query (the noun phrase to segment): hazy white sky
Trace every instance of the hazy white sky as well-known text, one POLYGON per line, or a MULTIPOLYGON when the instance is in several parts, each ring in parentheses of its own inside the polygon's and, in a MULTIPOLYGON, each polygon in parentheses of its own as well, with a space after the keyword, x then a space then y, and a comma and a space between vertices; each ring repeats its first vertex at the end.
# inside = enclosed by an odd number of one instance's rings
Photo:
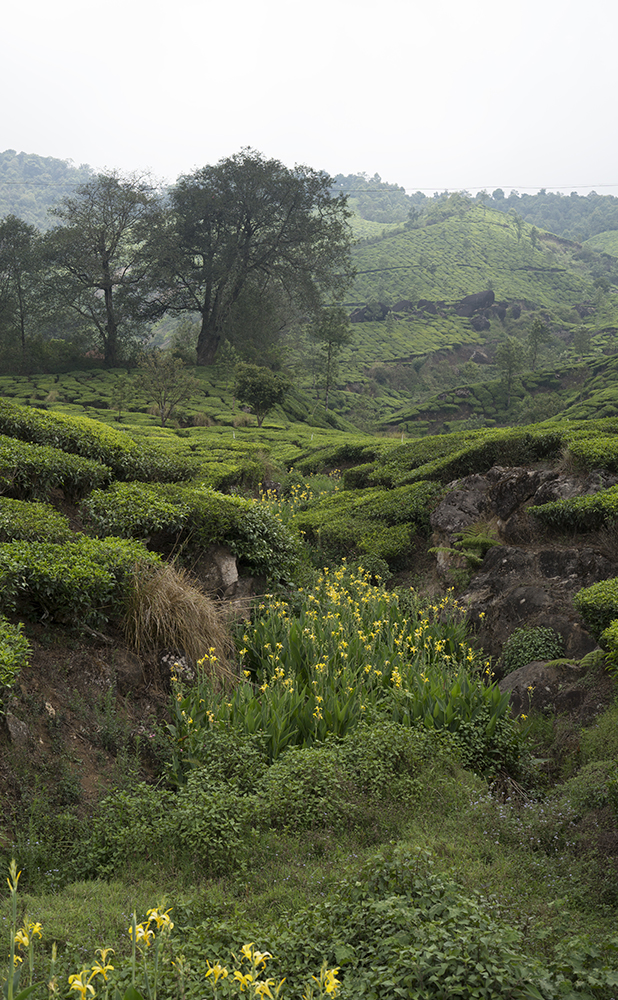
POLYGON ((31 0, 4 5, 2 27, 0 149, 11 148, 122 171, 147 170, 166 181, 250 146, 291 166, 299 162, 334 174, 365 172, 413 190, 475 189, 596 191, 618 194, 618 132, 614 119, 617 6, 610 0, 396 0, 315 0, 303 4, 289 0, 116 0, 31 0))

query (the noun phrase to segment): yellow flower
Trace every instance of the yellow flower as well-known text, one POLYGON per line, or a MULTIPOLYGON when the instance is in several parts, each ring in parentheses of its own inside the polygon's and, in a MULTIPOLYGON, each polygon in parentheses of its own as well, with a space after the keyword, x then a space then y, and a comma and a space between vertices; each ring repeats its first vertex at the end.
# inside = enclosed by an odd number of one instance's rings
MULTIPOLYGON (((154 931, 147 929, 143 923, 136 925, 136 942, 138 946, 143 943, 147 947, 149 947, 155 936, 154 931)), ((133 938, 133 927, 129 927, 128 932, 132 940, 133 938)))
POLYGON ((86 1000, 88 996, 94 996, 95 992, 94 988, 86 978, 88 970, 82 969, 81 973, 71 975, 68 980, 70 988, 80 993, 82 1000, 86 1000))
POLYGON ((218 962, 212 967, 210 963, 207 959, 208 970, 205 975, 207 976, 214 975, 215 986, 220 978, 226 979, 228 975, 228 970, 224 967, 218 962))
MULTIPOLYGON (((95 962, 90 969, 92 969, 89 981, 96 975, 102 975, 105 981, 107 982, 107 973, 114 970, 114 966, 109 963, 105 963, 104 958, 102 962, 95 962)), ((105 949, 105 951, 111 951, 111 949, 105 949)))
POLYGON ((257 981, 253 984, 254 996, 261 997, 268 997, 274 1000, 273 995, 270 990, 270 987, 274 982, 273 978, 261 981, 257 981))
POLYGON ((240 971, 236 970, 234 973, 234 977, 240 984, 241 993, 246 987, 253 982, 253 976, 249 973, 243 975, 240 971))
POLYGON ((28 933, 26 928, 22 928, 15 933, 15 942, 19 948, 28 948, 30 943, 28 933))
POLYGON ((150 922, 155 922, 158 930, 165 928, 173 929, 174 925, 169 916, 171 910, 171 906, 167 911, 161 912, 159 908, 154 908, 147 911, 147 915, 149 918, 150 922))

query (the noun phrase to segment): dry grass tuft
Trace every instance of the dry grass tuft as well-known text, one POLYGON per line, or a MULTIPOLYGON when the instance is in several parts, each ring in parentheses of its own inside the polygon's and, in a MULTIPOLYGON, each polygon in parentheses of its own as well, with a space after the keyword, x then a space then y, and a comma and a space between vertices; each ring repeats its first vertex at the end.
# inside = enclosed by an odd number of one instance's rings
POLYGON ((185 654, 194 663, 214 648, 217 658, 217 670, 221 678, 230 678, 234 673, 230 663, 230 656, 233 647, 227 620, 219 604, 198 587, 187 571, 166 563, 156 567, 139 568, 134 577, 134 589, 125 621, 125 635, 128 641, 137 651, 166 649, 185 654))

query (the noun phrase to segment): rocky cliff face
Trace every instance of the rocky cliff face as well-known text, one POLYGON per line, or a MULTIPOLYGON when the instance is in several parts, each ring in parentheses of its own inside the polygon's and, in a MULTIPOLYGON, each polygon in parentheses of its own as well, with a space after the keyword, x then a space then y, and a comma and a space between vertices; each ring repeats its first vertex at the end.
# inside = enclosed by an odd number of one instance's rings
POLYGON ((610 532, 581 535, 570 538, 550 536, 527 512, 527 507, 569 497, 589 494, 615 484, 618 478, 599 471, 584 476, 543 467, 506 468, 495 466, 484 475, 474 475, 452 484, 448 493, 432 514, 433 545, 438 547, 438 571, 445 578, 466 570, 466 559, 449 550, 460 540, 462 532, 479 525, 499 543, 487 552, 480 567, 473 574, 461 598, 477 628, 478 638, 487 653, 497 659, 505 641, 514 630, 525 625, 541 625, 552 628, 563 636, 567 658, 579 659, 596 647, 596 642, 586 631, 573 606, 572 599, 577 591, 602 579, 618 575, 618 549, 610 532))

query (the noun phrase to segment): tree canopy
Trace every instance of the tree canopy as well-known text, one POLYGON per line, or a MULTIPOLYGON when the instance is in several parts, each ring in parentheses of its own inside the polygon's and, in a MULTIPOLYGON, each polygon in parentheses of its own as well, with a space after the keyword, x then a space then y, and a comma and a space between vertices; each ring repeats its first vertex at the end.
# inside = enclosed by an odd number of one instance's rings
POLYGON ((249 288, 253 295, 277 294, 314 313, 319 308, 324 297, 339 294, 351 279, 349 214, 345 195, 332 195, 332 178, 303 165, 290 169, 277 160, 267 159, 250 148, 181 178, 170 194, 172 215, 158 258, 159 305, 163 310, 196 312, 202 317, 197 345, 197 364, 212 365, 231 314, 249 288))
POLYGON ((257 418, 258 427, 261 427, 265 416, 277 405, 282 403, 290 386, 290 380, 281 373, 274 373, 270 369, 252 364, 241 363, 236 367, 235 393, 238 399, 251 407, 257 418))
POLYGON ((120 339, 139 318, 143 311, 150 279, 151 259, 150 245, 157 228, 160 208, 148 182, 137 176, 122 177, 115 172, 99 174, 78 187, 74 195, 65 197, 51 212, 62 223, 48 234, 46 241, 52 268, 48 279, 50 291, 81 317, 93 325, 98 333, 106 364, 117 365, 120 359, 120 339))

